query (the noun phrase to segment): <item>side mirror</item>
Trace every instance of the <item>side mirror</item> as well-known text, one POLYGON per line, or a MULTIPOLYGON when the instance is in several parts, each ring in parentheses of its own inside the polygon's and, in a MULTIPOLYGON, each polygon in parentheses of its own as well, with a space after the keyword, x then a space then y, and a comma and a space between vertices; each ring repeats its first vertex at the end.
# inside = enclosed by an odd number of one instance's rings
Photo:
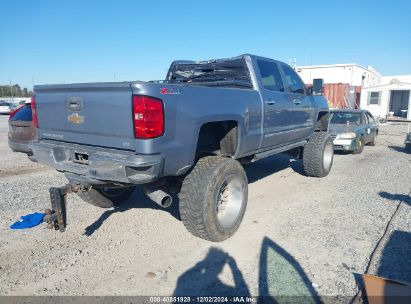
POLYGON ((322 95, 324 87, 324 80, 322 79, 314 79, 313 82, 313 89, 312 89, 314 94, 317 95, 322 95))

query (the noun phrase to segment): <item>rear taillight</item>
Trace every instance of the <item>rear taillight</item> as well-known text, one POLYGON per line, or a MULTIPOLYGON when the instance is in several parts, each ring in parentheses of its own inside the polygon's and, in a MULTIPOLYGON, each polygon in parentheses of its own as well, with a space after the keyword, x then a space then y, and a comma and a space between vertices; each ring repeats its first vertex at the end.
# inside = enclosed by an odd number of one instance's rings
POLYGON ((9 115, 9 120, 8 118, 9 121, 14 117, 16 113, 22 109, 25 105, 22 106, 15 110, 9 115))
POLYGON ((135 138, 147 139, 161 136, 164 132, 164 119, 163 104, 162 100, 155 98, 147 96, 133 96, 133 111, 134 133, 135 138))
POLYGON ((36 127, 34 128, 39 128, 39 126, 36 110, 35 96, 32 96, 31 99, 31 103, 32 115, 33 125, 36 127))

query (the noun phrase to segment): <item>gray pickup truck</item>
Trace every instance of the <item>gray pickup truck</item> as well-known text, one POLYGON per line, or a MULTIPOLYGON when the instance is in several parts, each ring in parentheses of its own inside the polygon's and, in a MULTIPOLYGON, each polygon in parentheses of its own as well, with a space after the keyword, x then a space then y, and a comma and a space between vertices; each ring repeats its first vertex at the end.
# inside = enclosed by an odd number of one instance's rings
POLYGON ((296 72, 285 63, 253 55, 243 55, 234 58, 204 61, 176 61, 172 63, 164 81, 43 85, 35 86, 35 96, 32 103, 34 123, 38 129, 38 140, 30 145, 34 159, 64 173, 69 181, 70 189, 88 202, 101 207, 111 207, 124 201, 132 194, 135 187, 140 186, 151 199, 163 207, 168 207, 172 201, 173 194, 179 194, 179 208, 182 221, 189 232, 198 237, 213 241, 221 241, 233 235, 239 227, 245 212, 248 196, 248 182, 242 164, 290 150, 299 152, 306 176, 325 177, 331 169, 334 153, 332 139, 327 132, 329 116, 328 102, 321 96, 322 80, 314 80, 314 87, 306 87, 296 72))

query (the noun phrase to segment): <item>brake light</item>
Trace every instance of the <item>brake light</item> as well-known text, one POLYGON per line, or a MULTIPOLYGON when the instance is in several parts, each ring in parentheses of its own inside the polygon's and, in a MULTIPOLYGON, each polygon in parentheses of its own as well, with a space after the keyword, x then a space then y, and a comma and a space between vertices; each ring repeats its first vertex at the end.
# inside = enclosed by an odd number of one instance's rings
POLYGON ((36 127, 34 128, 39 128, 39 126, 36 110, 35 96, 32 96, 31 99, 32 118, 34 126, 36 127))
POLYGON ((8 120, 10 121, 15 115, 16 113, 22 109, 25 105, 23 105, 21 106, 17 109, 12 112, 9 116, 8 120))
POLYGON ((153 98, 154 97, 135 95, 137 96, 133 96, 133 111, 134 133, 135 138, 147 139, 161 136, 164 132, 164 120, 163 103, 161 99, 153 98))

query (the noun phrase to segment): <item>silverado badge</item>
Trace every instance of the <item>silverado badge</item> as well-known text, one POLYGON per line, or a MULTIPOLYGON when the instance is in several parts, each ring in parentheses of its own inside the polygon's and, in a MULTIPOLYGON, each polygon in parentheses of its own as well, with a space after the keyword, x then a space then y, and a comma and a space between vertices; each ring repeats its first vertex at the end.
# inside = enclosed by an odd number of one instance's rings
POLYGON ((78 113, 74 113, 68 116, 68 121, 74 124, 79 124, 84 123, 84 116, 80 116, 78 113))

